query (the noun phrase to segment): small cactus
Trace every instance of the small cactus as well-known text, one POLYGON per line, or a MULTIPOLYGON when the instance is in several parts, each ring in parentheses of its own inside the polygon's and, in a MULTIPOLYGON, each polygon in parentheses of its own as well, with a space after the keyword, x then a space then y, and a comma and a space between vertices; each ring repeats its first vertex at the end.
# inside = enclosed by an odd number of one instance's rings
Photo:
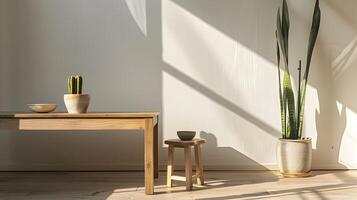
POLYGON ((70 76, 68 79, 68 93, 71 94, 82 94, 82 88, 83 78, 80 76, 70 76))

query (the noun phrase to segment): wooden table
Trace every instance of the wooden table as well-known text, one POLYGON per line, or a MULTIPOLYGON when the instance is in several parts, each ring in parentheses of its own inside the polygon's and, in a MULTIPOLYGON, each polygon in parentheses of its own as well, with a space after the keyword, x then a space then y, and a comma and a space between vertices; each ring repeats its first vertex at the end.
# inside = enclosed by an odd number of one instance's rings
POLYGON ((79 114, 57 113, 0 113, 0 129, 25 130, 106 130, 144 130, 144 141, 145 145, 144 152, 145 156, 144 160, 145 176, 145 194, 154 194, 154 178, 158 178, 158 117, 159 113, 153 112, 149 112, 145 113, 89 113, 79 114))

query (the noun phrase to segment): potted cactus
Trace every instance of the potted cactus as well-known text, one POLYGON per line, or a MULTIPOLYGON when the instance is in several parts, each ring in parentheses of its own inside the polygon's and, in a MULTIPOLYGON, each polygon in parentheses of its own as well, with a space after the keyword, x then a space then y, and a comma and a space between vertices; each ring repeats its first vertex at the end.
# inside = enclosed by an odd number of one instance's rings
POLYGON ((277 48, 278 71, 279 83, 279 91, 281 115, 282 138, 279 139, 277 147, 277 157, 280 173, 286 177, 297 177, 309 175, 311 170, 312 152, 311 138, 303 138, 302 134, 306 89, 311 61, 312 56, 319 30, 321 14, 319 4, 319 0, 316 0, 313 16, 309 40, 308 45, 306 62, 304 75, 301 81, 301 60, 299 63, 299 78, 296 102, 290 76, 288 55, 289 22, 289 14, 286 0, 283 0, 282 10, 279 9, 277 15, 277 28, 276 32, 277 48), (283 75, 281 76, 280 68, 283 68, 283 75))
POLYGON ((83 77, 79 76, 70 76, 68 79, 68 90, 69 94, 65 94, 64 97, 65 106, 66 106, 68 113, 76 114, 81 113, 86 113, 90 100, 90 96, 87 94, 82 94, 83 77))

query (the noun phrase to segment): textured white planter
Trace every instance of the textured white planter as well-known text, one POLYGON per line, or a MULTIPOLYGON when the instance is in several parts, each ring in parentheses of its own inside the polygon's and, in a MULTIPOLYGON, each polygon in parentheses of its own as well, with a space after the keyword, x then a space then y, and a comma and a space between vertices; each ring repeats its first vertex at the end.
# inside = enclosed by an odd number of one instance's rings
POLYGON ((279 167, 280 173, 285 177, 300 177, 309 176, 311 171, 312 153, 312 149, 311 138, 306 138, 299 140, 279 139, 277 146, 277 159, 279 167))
POLYGON ((67 109, 68 113, 75 114, 82 113, 86 113, 89 105, 90 100, 90 96, 87 94, 65 94, 64 97, 64 102, 67 109))

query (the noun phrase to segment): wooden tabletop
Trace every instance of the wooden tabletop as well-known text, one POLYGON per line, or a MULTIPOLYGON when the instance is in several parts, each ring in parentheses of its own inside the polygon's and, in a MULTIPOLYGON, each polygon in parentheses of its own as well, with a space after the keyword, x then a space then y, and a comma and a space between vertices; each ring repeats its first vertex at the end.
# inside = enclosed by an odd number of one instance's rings
POLYGON ((80 114, 58 113, 0 113, 0 119, 15 119, 32 118, 30 119, 37 118, 150 118, 158 116, 160 114, 157 112, 105 112, 97 112, 95 113, 84 113, 80 114))

